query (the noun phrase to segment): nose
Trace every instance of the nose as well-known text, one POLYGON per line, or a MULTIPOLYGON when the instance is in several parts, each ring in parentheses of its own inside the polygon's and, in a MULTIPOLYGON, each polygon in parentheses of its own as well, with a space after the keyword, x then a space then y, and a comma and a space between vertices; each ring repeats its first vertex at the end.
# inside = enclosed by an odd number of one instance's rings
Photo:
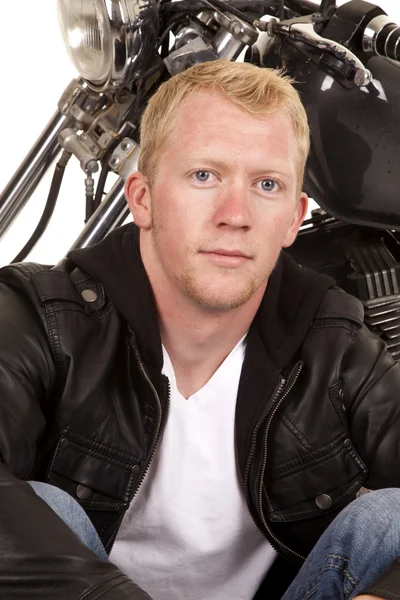
POLYGON ((233 182, 225 185, 221 190, 217 202, 217 207, 214 214, 214 224, 218 227, 224 227, 251 229, 252 221, 250 206, 249 191, 246 185, 240 182, 233 182))

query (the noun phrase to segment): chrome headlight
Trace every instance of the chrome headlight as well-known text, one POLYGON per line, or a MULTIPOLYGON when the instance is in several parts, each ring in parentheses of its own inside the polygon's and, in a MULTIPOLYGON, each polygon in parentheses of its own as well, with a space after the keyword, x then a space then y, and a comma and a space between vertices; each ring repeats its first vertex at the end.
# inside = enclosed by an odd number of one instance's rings
POLYGON ((82 78, 95 90, 102 91, 126 85, 142 75, 154 57, 158 36, 158 15, 157 0, 58 0, 58 12, 60 25, 65 43, 70 57, 82 78))

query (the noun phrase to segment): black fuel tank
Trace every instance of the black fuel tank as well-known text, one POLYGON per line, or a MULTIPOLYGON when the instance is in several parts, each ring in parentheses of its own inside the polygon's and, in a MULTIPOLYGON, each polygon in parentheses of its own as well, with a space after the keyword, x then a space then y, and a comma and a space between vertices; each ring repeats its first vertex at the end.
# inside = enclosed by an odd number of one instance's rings
POLYGON ((299 82, 295 85, 300 93, 308 114, 312 138, 311 150, 306 173, 304 189, 327 212, 346 222, 383 228, 400 230, 400 65, 392 60, 375 56, 369 59, 366 65, 373 75, 373 82, 366 87, 359 88, 354 85, 347 87, 334 79, 308 58, 292 47, 285 55, 286 71, 299 82))

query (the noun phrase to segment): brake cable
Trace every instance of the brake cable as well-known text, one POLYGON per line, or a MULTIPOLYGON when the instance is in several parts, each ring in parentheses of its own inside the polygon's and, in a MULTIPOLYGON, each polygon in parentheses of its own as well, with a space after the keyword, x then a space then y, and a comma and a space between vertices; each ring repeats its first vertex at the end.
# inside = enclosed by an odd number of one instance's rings
POLYGON ((48 196, 42 215, 36 228, 26 244, 12 261, 12 263, 22 262, 28 255, 42 236, 48 225, 53 214, 56 203, 58 198, 61 185, 65 171, 65 169, 71 157, 71 153, 64 151, 56 165, 51 184, 48 196))

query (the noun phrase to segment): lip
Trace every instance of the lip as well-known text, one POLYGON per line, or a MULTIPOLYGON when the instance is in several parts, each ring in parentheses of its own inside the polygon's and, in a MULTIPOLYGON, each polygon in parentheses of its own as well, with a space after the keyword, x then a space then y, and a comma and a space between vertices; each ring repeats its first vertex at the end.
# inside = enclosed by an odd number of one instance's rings
POLYGON ((211 251, 202 251, 201 254, 205 256, 209 260, 213 263, 219 266, 229 267, 231 268, 240 266, 251 259, 251 257, 238 250, 216 249, 211 251))
POLYGON ((217 249, 212 249, 214 250, 202 251, 205 253, 216 254, 226 256, 236 256, 246 258, 250 258, 250 257, 239 250, 217 249))

